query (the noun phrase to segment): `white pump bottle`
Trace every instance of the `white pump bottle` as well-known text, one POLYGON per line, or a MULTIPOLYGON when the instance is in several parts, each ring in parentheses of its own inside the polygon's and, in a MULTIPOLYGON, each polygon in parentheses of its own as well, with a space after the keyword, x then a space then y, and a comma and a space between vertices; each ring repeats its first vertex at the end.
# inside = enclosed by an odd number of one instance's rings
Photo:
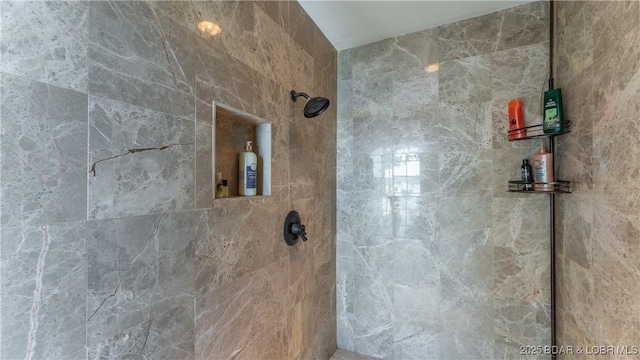
POLYGON ((252 141, 247 141, 245 151, 240 155, 239 162, 239 196, 255 196, 257 193, 257 158, 256 154, 252 152, 252 141))

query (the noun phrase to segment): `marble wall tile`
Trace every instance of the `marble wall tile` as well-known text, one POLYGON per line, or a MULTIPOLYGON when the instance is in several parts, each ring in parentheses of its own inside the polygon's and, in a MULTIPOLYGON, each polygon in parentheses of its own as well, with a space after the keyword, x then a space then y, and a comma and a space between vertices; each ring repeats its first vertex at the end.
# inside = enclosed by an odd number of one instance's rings
POLYGON ((87 359, 93 359, 149 358, 160 359, 194 359, 194 342, 193 303, 179 306, 131 328, 103 342, 92 346, 87 349, 87 359))
MULTIPOLYGON (((531 346, 548 346, 551 341, 551 337, 549 325, 550 319, 550 308, 548 304, 542 304, 532 303, 526 300, 515 300, 505 301, 497 300, 495 306, 495 313, 496 321, 494 330, 495 332, 495 341, 498 346, 495 348, 505 351, 513 357, 509 358, 521 358, 520 345, 531 346)), ((499 354, 494 354, 495 358, 500 358, 499 354)))
POLYGON ((255 1, 255 4, 258 6, 281 27, 285 29, 285 32, 289 28, 290 24, 290 2, 286 1, 255 1))
POLYGON ((291 124, 289 120, 289 102, 291 101, 286 90, 276 83, 262 76, 255 76, 254 85, 256 96, 263 100, 255 103, 255 114, 267 120, 272 122, 272 155, 271 164, 272 168, 271 172, 272 176, 271 180, 272 186, 288 185, 290 181, 290 156, 289 151, 291 142, 290 137, 291 124))
POLYGON ((255 96, 253 84, 256 75, 255 71, 245 64, 235 59, 228 54, 206 44, 203 40, 199 40, 201 48, 209 50, 198 52, 194 62, 197 69, 197 75, 195 81, 196 107, 196 120, 206 123, 212 124, 212 102, 221 103, 248 113, 252 112, 255 102, 255 96))
POLYGON ((492 180, 491 173, 487 170, 492 168, 492 158, 490 150, 484 150, 473 153, 459 152, 440 153, 440 171, 439 173, 441 194, 447 196, 485 196, 491 194, 491 186, 492 180))
POLYGON ((493 205, 493 216, 494 244, 497 246, 517 249, 538 250, 542 250, 548 248, 548 217, 549 199, 545 196, 532 198, 532 195, 528 198, 494 198, 493 205))
POLYGON ((494 53, 492 55, 491 75, 492 81, 492 97, 495 99, 506 99, 513 98, 514 94, 518 96, 539 94, 542 89, 546 89, 546 81, 548 69, 548 42, 543 42, 537 44, 494 53))
POLYGON ((249 210, 242 207, 226 207, 212 210, 208 215, 208 236, 198 239, 196 246, 196 269, 195 286, 198 293, 202 294, 232 282, 255 269, 249 256, 251 249, 250 243, 254 233, 252 227, 253 209, 249 210), (245 229, 240 233, 230 229, 245 229))
POLYGON ((2 294, 0 298, 0 311, 3 315, 0 344, 3 349, 2 358, 84 358, 84 351, 86 335, 86 290, 85 285, 87 277, 86 221, 71 221, 66 223, 35 226, 15 227, 3 226, 1 234, 0 259, 0 271, 2 279, 2 294))
POLYGON ((491 298, 487 298, 484 294, 465 291, 464 287, 454 281, 449 277, 443 274, 441 281, 440 323, 442 327, 439 338, 441 352, 439 358, 452 359, 467 359, 490 358, 493 352, 493 303, 491 298), (469 317, 468 314, 475 314, 469 317))
POLYGON ((497 51, 546 42, 549 36, 549 26, 550 12, 549 3, 545 1, 537 1, 527 4, 507 9, 500 12, 501 18, 497 28, 497 51))
POLYGON ((393 127, 393 119, 385 115, 372 115, 364 117, 353 117, 353 152, 360 154, 368 154, 377 156, 381 156, 392 153, 393 149, 393 132, 391 131, 393 127))
POLYGON ((412 33, 397 37, 393 49, 392 65, 396 71, 415 69, 426 71, 426 66, 437 64, 439 60, 438 54, 437 33, 437 28, 433 28, 412 33))
POLYGON ((496 50, 497 38, 497 32, 501 17, 501 13, 493 13, 486 15, 464 20, 438 27, 438 43, 439 57, 440 61, 447 61, 476 56, 489 53, 496 50))
POLYGON ((288 300, 286 294, 287 278, 279 275, 286 270, 288 259, 285 258, 239 280, 196 298, 196 316, 195 327, 196 335, 195 350, 197 358, 209 358, 213 353, 217 357, 226 357, 234 356, 239 359, 252 359, 267 353, 273 353, 276 358, 283 358, 284 353, 273 350, 283 351, 287 346, 273 346, 286 340, 285 326, 287 318, 288 300), (264 342, 266 337, 275 343, 264 342))
POLYGON ((494 290, 496 299, 523 299, 538 303, 549 303, 549 291, 548 287, 549 275, 549 249, 538 250, 534 251, 494 246, 494 290))
POLYGON ((366 45, 365 45, 348 50, 350 64, 351 74, 353 78, 359 79, 387 73, 393 71, 393 64, 392 60, 394 51, 394 39, 390 38, 366 45))
POLYGON ((170 21, 143 2, 95 2, 89 6, 89 41, 88 56, 89 72, 88 89, 90 93, 172 114, 177 116, 190 117, 194 115, 194 69, 189 59, 180 59, 172 49, 193 46, 188 37, 180 36, 191 32, 170 21))
POLYGON ((439 148, 445 151, 474 151, 490 149, 492 146, 492 122, 491 105, 487 102, 482 103, 466 104, 454 104, 450 105, 446 104, 441 105, 439 110, 440 118, 440 129, 438 138, 439 148))
POLYGON ((410 68, 412 69, 401 71, 395 71, 393 79, 393 113, 397 115, 404 116, 420 111, 426 108, 438 105, 438 73, 428 72, 421 68, 410 68))
POLYGON ((382 75, 359 79, 352 82, 353 100, 352 117, 357 118, 370 117, 378 115, 382 115, 387 116, 392 114, 393 110, 393 98, 388 94, 392 94, 394 90, 393 85, 393 77, 389 74, 382 75))
POLYGON ((87 307, 87 334, 89 346, 99 344, 134 326, 140 325, 176 307, 192 302, 195 295, 194 281, 195 275, 195 251, 197 240, 206 232, 207 218, 205 212, 184 212, 117 219, 90 221, 87 226, 88 280, 87 307))
POLYGON ((439 168, 439 162, 437 157, 431 154, 397 154, 393 156, 393 194, 396 196, 410 196, 435 195, 440 193, 439 168))
POLYGON ((439 70, 439 96, 441 102, 446 103, 482 102, 491 100, 492 93, 491 88, 491 55, 482 55, 451 61, 441 62, 439 70))
POLYGON ((255 46, 256 42, 254 9, 252 2, 242 1, 200 2, 162 1, 151 1, 149 5, 159 9, 166 14, 176 22, 184 26, 210 44, 236 59, 249 66, 253 66, 255 46), (210 21, 219 25, 223 30, 215 36, 201 31, 196 27, 200 21, 210 21))
POLYGON ((405 115, 398 115, 394 113, 392 128, 392 135, 393 153, 398 154, 435 153, 439 147, 439 139, 443 130, 441 125, 440 108, 436 107, 427 108, 408 113, 405 115))
POLYGON ((391 358, 393 354, 393 287, 375 277, 363 276, 356 276, 354 280, 354 290, 355 294, 354 303, 354 319, 353 323, 354 339, 354 351, 367 355, 382 358, 391 358))
POLYGON ((89 2, 37 2, 3 1, 1 5, 2 23, 0 30, 0 51, 3 72, 77 91, 86 92, 88 71, 86 59, 87 53, 88 18, 89 2))
POLYGON ((289 68, 283 65, 289 63, 288 58, 290 46, 290 40, 282 28, 281 28, 266 14, 258 7, 254 6, 255 20, 256 48, 254 53, 256 70, 265 76, 283 85, 288 85, 291 81, 289 68))
POLYGON ((92 96, 89 101, 89 148, 88 217, 92 219, 101 219, 155 213, 174 210, 194 209, 195 135, 195 126, 194 122, 169 115, 111 100, 92 96), (130 202, 132 198, 138 199, 135 203, 130 202))
MULTIPOLYGON (((506 143, 506 101, 515 93, 524 99, 528 122, 539 121, 538 96, 545 70, 547 51, 545 46, 549 6, 545 4, 529 4, 521 7, 389 39, 339 52, 338 86, 347 100, 339 104, 338 131, 337 221, 339 238, 338 275, 338 339, 341 347, 381 358, 412 359, 519 357, 515 347, 497 342, 494 333, 498 315, 494 306, 494 287, 505 293, 516 291, 515 297, 531 295, 518 293, 533 276, 540 290, 534 303, 537 307, 548 295, 548 266, 546 198, 530 204, 531 197, 506 193, 508 180, 518 179, 522 157, 531 157, 539 145, 538 141, 506 143), (503 75, 494 64, 494 58, 510 69, 503 75), (425 66, 438 64, 438 75, 426 71, 425 66), (496 243, 508 250, 496 257, 496 243), (531 22, 519 30, 516 24, 524 19, 531 22), (390 313, 387 307, 388 301, 394 305, 390 313)), ((535 332, 545 320, 536 323, 504 322, 517 334, 526 334, 540 343, 546 341, 542 332, 535 332)))
POLYGON ((2 102, 0 113, 2 120, 0 152, 3 158, 1 170, 2 180, 1 194, 2 198, 0 222, 4 225, 16 226, 25 225, 47 224, 85 219, 86 209, 87 109, 87 95, 54 86, 24 79, 3 73, 1 80, 0 98, 2 102))
POLYGON ((438 223, 438 210, 439 198, 435 196, 401 196, 395 196, 393 199, 393 214, 394 238, 417 239, 436 243, 436 234, 438 223))

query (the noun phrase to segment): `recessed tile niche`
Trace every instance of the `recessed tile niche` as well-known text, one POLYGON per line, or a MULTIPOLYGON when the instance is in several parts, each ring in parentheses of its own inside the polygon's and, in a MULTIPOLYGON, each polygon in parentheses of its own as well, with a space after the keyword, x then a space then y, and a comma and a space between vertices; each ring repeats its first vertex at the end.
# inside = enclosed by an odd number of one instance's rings
POLYGON ((212 167, 213 193, 215 198, 215 176, 216 172, 222 173, 222 179, 227 180, 229 191, 229 198, 245 198, 238 195, 239 175, 239 156, 244 150, 247 141, 253 141, 253 151, 258 157, 257 196, 271 196, 271 123, 253 115, 213 101, 212 167))

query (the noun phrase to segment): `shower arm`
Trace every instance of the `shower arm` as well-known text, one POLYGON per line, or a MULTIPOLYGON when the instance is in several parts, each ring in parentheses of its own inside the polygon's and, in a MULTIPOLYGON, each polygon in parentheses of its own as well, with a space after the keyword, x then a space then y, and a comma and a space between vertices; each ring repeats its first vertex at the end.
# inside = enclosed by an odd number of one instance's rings
POLYGON ((296 101, 297 97, 304 97, 307 101, 311 100, 311 97, 305 93, 296 93, 293 89, 291 92, 291 97, 294 102, 296 101))

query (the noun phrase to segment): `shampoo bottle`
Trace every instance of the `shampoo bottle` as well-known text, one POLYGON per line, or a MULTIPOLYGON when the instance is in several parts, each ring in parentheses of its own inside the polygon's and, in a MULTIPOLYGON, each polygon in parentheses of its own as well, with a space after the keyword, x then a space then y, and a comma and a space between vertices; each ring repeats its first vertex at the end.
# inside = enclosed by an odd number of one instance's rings
POLYGON ((508 102, 509 129, 508 136, 509 140, 513 140, 523 138, 526 134, 524 129, 524 120, 522 106, 522 102, 519 98, 508 102))
POLYGON ((252 141, 247 141, 245 151, 240 155, 239 162, 239 195, 244 196, 252 196, 256 195, 257 181, 257 158, 256 154, 252 152, 252 141))
POLYGON ((221 172, 217 172, 215 178, 216 183, 215 192, 215 198, 222 198, 223 196, 223 189, 222 176, 221 172))
POLYGON ((540 151, 533 155, 534 173, 534 178, 535 182, 534 187, 534 191, 554 191, 554 185, 548 184, 554 182, 553 169, 553 161, 552 154, 546 151, 544 144, 542 141, 540 151))
POLYGON ((545 134, 550 133, 558 133, 564 131, 562 96, 561 89, 557 88, 544 92, 544 110, 543 131, 545 134))

